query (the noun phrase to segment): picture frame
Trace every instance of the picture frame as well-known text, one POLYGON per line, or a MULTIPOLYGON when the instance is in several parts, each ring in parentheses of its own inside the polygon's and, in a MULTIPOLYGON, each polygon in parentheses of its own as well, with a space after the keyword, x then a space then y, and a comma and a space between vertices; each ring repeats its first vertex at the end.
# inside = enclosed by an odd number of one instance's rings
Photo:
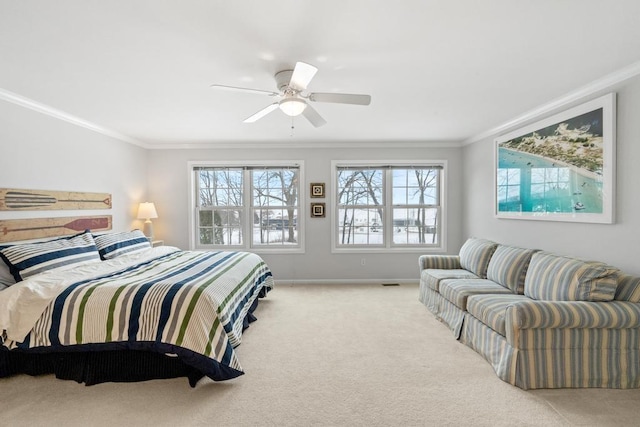
POLYGON ((494 208, 496 218, 597 223, 614 223, 615 175, 615 153, 616 93, 610 93, 496 138, 494 146, 494 208))
POLYGON ((325 203, 311 203, 311 208, 310 210, 312 219, 313 218, 324 218, 325 216, 325 203))
POLYGON ((311 183, 310 186, 310 197, 313 198, 324 198, 325 196, 325 183, 311 183))

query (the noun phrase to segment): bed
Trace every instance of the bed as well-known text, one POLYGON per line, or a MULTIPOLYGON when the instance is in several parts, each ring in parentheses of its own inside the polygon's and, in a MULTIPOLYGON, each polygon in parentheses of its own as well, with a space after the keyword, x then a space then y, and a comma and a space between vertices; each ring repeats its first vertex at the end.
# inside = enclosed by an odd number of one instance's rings
POLYGON ((60 379, 70 379, 90 385, 108 381, 136 381, 159 378, 187 377, 192 387, 205 376, 217 381, 228 380, 244 374, 234 350, 241 342, 243 330, 256 318, 252 315, 259 301, 274 286, 271 271, 258 255, 246 252, 208 251, 183 251, 171 246, 152 247, 139 230, 95 236, 88 230, 75 236, 44 242, 0 247, 5 277, 7 269, 16 282, 0 291, 0 329, 2 333, 0 353, 0 377, 21 373, 33 375, 53 373, 60 379))

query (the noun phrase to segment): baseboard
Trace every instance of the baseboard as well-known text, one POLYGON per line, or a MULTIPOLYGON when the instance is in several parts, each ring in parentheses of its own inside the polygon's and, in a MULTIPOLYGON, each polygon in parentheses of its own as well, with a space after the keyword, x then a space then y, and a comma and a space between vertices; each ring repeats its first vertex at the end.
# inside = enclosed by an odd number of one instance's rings
POLYGON ((418 285, 419 279, 412 279, 284 279, 280 280, 276 279, 275 282, 276 286, 283 285, 325 285, 329 284, 342 285, 351 285, 355 284, 362 285, 369 285, 373 284, 384 285, 418 285))

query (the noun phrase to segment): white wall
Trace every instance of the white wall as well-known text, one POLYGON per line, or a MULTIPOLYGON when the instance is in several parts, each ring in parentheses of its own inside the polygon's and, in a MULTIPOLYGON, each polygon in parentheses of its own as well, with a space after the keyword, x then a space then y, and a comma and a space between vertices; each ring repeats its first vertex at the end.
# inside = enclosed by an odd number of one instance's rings
POLYGON ((640 121, 637 116, 640 111, 640 78, 637 77, 622 84, 594 94, 593 98, 607 92, 615 91, 617 95, 617 164, 616 219, 615 224, 596 224, 498 219, 494 218, 494 157, 494 136, 464 147, 463 154, 464 176, 464 206, 463 229, 465 238, 469 236, 484 237, 503 243, 527 247, 534 247, 562 254, 607 262, 633 274, 640 274, 640 264, 638 257, 640 246, 640 199, 638 195, 640 188, 640 121))
POLYGON ((146 150, 44 114, 4 101, 0 101, 0 187, 7 188, 97 192, 112 193, 113 208, 109 210, 6 212, 0 212, 0 219, 11 219, 56 216, 97 215, 113 215, 113 229, 119 231, 142 226, 141 222, 135 219, 137 204, 143 197, 146 189, 146 150))
MULTIPOLYGON (((329 186, 331 182, 331 160, 394 160, 421 159, 448 160, 448 189, 447 226, 448 246, 456 253, 461 244, 462 199, 461 194, 461 151, 460 147, 450 148, 336 148, 334 144, 330 148, 285 148, 150 150, 148 167, 149 197, 156 205, 159 217, 154 223, 156 237, 181 248, 188 248, 189 240, 188 215, 192 214, 188 206, 188 160, 303 160, 306 192, 310 182, 324 182, 329 186)), ((306 253, 293 255, 264 254, 263 257, 273 271, 276 280, 299 281, 368 280, 376 283, 397 280, 417 282, 418 276, 417 258, 421 252, 394 254, 331 254, 331 222, 329 217, 310 219, 307 211, 305 233, 306 253), (366 266, 361 266, 361 258, 366 258, 366 266)), ((331 212, 331 198, 329 193, 324 201, 327 205, 327 211, 331 212)), ((305 204, 307 208, 311 200, 307 194, 305 204)), ((385 147, 393 146, 392 142, 385 147)))

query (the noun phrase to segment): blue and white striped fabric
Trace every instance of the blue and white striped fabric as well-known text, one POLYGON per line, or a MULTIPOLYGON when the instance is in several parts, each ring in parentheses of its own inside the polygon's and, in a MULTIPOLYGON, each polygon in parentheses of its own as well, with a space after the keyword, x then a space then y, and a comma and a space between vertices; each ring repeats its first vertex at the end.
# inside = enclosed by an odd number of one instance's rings
POLYGON ((243 374, 234 349, 241 341, 244 320, 262 289, 274 287, 270 269, 258 255, 246 252, 202 252, 176 251, 148 259, 141 263, 125 265, 122 269, 96 276, 94 271, 82 275, 51 300, 26 337, 19 342, 8 340, 3 344, 11 350, 18 348, 24 351, 53 352, 71 349, 95 351, 125 349, 177 354, 187 364, 196 368, 214 380, 225 380, 243 374))
MULTIPOLYGON (((504 337, 467 312, 461 336, 461 341, 475 350, 491 363, 499 378, 523 389, 556 388, 576 388, 593 387, 626 389, 640 387, 640 328, 624 328, 620 329, 600 328, 567 328, 517 329, 504 337)), ((590 303, 594 305, 605 305, 610 303, 590 303)))
POLYGON ((498 245, 489 263, 487 271, 487 278, 513 291, 514 293, 523 294, 526 273, 532 256, 537 250, 531 249, 527 249, 502 245, 498 245))
POLYGON ((523 295, 511 294, 504 294, 500 295, 496 294, 494 295, 474 295, 469 297, 467 301, 467 309, 468 313, 483 323, 502 336, 506 336, 506 322, 507 308, 514 304, 530 300, 523 295))
POLYGON ((432 254, 428 255, 423 255, 419 257, 419 266, 420 270, 429 269, 460 269, 460 257, 457 255, 443 255, 432 254))
POLYGON ((513 293, 507 288, 490 280, 484 279, 445 279, 440 284, 439 291, 442 296, 463 311, 467 311, 467 300, 471 295, 486 294, 505 294, 512 295, 513 293))
POLYGON ((421 283, 424 283, 428 287, 435 291, 439 291, 439 285, 441 280, 450 279, 478 279, 478 276, 469 271, 462 269, 427 269, 421 271, 421 283))
POLYGON ((20 281, 39 273, 59 267, 100 260, 99 254, 94 240, 89 230, 71 237, 42 242, 10 246, 0 251, 0 256, 9 267, 16 281, 20 281))
POLYGON ((132 230, 132 231, 116 233, 109 233, 96 236, 95 241, 101 258, 105 260, 112 259, 125 254, 131 254, 149 249, 151 244, 146 236, 139 230, 132 230))
POLYGON ((640 303, 640 277, 630 275, 624 272, 618 271, 617 274, 618 287, 617 287, 615 296, 614 300, 627 301, 636 303, 640 303))
POLYGON ((461 267, 472 272, 479 277, 484 279, 487 278, 487 269, 491 258, 497 247, 497 243, 485 239, 469 238, 462 246, 459 253, 461 267))
POLYGON ((532 256, 526 276, 524 294, 532 299, 554 301, 610 301, 614 298, 618 284, 617 270, 602 263, 588 262, 544 252, 537 252, 532 256))

